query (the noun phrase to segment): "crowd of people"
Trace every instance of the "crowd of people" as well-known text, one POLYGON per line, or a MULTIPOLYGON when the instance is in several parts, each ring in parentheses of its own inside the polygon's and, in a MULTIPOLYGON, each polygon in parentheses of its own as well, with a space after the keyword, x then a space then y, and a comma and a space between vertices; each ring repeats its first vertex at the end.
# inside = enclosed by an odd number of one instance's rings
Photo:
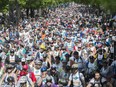
POLYGON ((0 32, 0 87, 116 87, 116 61, 114 49, 115 37, 116 32, 112 26, 111 28, 110 19, 111 17, 106 15, 102 12, 98 12, 99 10, 79 4, 72 3, 65 7, 57 7, 54 12, 52 9, 46 17, 26 18, 20 20, 17 27, 10 26, 9 28, 5 29, 3 28, 0 32))

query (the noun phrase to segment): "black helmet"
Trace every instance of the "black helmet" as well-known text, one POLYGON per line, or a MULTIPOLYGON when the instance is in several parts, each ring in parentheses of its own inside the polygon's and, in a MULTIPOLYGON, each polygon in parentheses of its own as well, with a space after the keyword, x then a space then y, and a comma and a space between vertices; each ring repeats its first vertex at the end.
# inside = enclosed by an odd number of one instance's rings
POLYGON ((78 55, 79 54, 76 50, 73 54, 74 55, 78 55))
POLYGON ((14 77, 10 76, 7 78, 8 83, 9 82, 14 82, 14 77))
POLYGON ((94 60, 94 57, 93 56, 89 56, 89 59, 94 60))
POLYGON ((47 76, 46 81, 48 82, 52 82, 52 80, 51 76, 47 76))
POLYGON ((46 58, 48 56, 47 53, 44 53, 43 56, 43 58, 46 58))
POLYGON ((12 49, 11 48, 10 53, 14 53, 14 50, 12 49))

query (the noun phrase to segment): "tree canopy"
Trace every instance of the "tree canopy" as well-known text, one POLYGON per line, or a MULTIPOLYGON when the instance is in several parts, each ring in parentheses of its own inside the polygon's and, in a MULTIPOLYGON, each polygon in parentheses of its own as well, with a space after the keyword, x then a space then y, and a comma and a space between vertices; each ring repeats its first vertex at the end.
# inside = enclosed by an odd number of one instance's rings
POLYGON ((73 1, 77 3, 81 3, 89 5, 93 6, 91 5, 94 5, 100 7, 101 7, 105 10, 107 11, 107 10, 111 12, 111 13, 115 13, 116 11, 116 0, 0 0, 0 11, 3 12, 9 11, 9 6, 12 4, 16 5, 16 2, 20 7, 20 8, 24 9, 22 8, 34 8, 32 9, 44 8, 48 6, 55 5, 57 5, 61 3, 65 3, 68 2, 73 1))

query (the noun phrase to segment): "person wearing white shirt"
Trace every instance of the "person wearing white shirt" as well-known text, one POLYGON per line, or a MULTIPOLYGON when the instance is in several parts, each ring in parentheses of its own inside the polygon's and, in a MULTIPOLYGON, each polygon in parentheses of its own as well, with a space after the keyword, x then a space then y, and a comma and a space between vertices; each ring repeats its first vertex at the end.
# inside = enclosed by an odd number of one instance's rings
POLYGON ((85 87, 85 80, 83 74, 78 71, 78 64, 76 63, 72 65, 72 73, 71 73, 69 78, 68 87, 72 86, 73 87, 85 87))
POLYGON ((111 59, 114 59, 114 44, 112 44, 110 48, 111 59))
POLYGON ((36 60, 33 68, 33 71, 36 78, 37 80, 41 75, 41 70, 42 62, 38 60, 36 60))

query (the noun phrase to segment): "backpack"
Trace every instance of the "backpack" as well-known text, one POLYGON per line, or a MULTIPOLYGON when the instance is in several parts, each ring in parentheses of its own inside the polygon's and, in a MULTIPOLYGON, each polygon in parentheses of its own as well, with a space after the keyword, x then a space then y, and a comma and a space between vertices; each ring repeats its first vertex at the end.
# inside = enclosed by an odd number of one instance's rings
MULTIPOLYGON (((82 84, 83 87, 84 85, 84 84, 81 78, 80 73, 79 71, 79 77, 80 81, 82 84)), ((72 73, 72 78, 70 87, 73 87, 73 75, 72 73)))
MULTIPOLYGON (((81 56, 79 59, 78 59, 74 59, 74 62, 76 60, 78 62, 80 58, 81 61, 84 69, 84 66, 85 68, 84 62, 81 56)), ((85 70, 83 70, 79 69, 80 72, 84 74, 85 70)))
MULTIPOLYGON (((27 81, 26 80, 26 85, 28 82, 29 87, 33 85, 31 83, 28 76, 21 76, 19 79, 19 83, 21 78, 22 80, 23 78, 21 77, 25 77, 27 81)), ((21 83, 20 82, 20 84, 21 84, 21 83)))
MULTIPOLYGON (((4 83, 8 85, 8 83, 9 83, 7 79, 11 76, 7 76, 9 75, 7 73, 4 79, 4 83)), ((12 75, 13 77, 14 79, 14 74, 12 75)))
POLYGON ((100 86, 98 87, 103 87, 104 84, 102 82, 102 78, 100 78, 100 82, 98 83, 95 81, 95 78, 94 80, 94 84, 92 84, 92 87, 95 87, 96 83, 97 84, 100 86))

